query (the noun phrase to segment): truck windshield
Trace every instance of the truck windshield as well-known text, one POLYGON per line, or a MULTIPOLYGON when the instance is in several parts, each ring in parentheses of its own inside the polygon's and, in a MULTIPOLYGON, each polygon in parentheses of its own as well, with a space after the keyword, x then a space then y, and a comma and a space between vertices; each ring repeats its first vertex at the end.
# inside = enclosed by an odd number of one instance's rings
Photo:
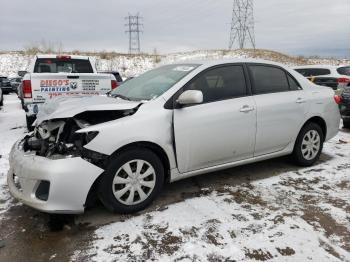
POLYGON ((117 96, 128 99, 133 100, 149 100, 154 99, 158 97, 168 90, 175 84, 200 65, 193 64, 177 64, 175 65, 168 65, 157 68, 149 71, 137 77, 127 81, 115 89, 111 92, 111 96, 117 96))
POLYGON ((46 58, 38 58, 36 61, 34 69, 34 73, 93 73, 93 70, 90 61, 85 59, 68 59, 46 58))

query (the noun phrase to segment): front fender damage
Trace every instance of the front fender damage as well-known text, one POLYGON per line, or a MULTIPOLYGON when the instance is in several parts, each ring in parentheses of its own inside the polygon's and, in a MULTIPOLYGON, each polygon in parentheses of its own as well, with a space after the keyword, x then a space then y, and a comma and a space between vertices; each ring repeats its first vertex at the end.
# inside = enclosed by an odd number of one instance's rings
POLYGON ((65 158, 80 157, 101 168, 105 169, 108 156, 85 148, 84 146, 94 139, 98 134, 98 132, 90 131, 92 132, 79 133, 76 131, 102 123, 133 115, 138 110, 139 106, 133 109, 121 110, 116 110, 86 111, 78 114, 72 117, 48 120, 41 123, 35 127, 34 131, 24 138, 23 146, 24 152, 34 151, 36 155, 52 159, 60 159, 65 158))

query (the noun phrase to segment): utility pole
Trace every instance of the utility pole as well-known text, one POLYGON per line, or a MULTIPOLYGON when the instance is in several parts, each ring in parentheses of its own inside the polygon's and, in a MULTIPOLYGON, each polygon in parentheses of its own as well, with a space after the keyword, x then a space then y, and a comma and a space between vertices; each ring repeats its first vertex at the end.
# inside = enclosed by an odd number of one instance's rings
POLYGON ((229 49, 231 50, 234 44, 238 43, 239 48, 242 49, 245 47, 247 42, 249 42, 251 46, 255 49, 255 44, 254 21, 254 9, 253 0, 234 0, 233 7, 231 27, 229 45, 229 49))
POLYGON ((135 15, 131 15, 130 13, 127 17, 124 18, 128 21, 125 25, 127 28, 126 33, 128 33, 129 37, 129 54, 139 54, 141 49, 140 46, 140 32, 144 32, 139 28, 141 28, 143 24, 140 23, 142 19, 143 18, 139 16, 139 12, 135 15))

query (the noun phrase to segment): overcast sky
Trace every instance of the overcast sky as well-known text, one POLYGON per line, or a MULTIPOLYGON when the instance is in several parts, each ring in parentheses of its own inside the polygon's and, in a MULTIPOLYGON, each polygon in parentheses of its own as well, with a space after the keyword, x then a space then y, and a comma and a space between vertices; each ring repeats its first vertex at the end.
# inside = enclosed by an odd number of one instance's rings
MULTIPOLYGON (((123 1, 113 0, 63 0, 59 1, 39 0, 1 0, 0 29, 0 50, 19 50, 30 44, 42 41, 57 43, 61 41, 65 50, 112 50, 120 52, 128 52, 128 39, 125 33, 125 16, 139 12, 143 16, 144 32, 141 36, 141 51, 152 52, 154 48, 163 53, 201 49, 223 49, 228 47, 230 25, 233 0, 127 0, 123 1)), ((271 49, 293 54, 350 56, 350 0, 255 0, 255 18, 256 44, 258 48, 271 49)))

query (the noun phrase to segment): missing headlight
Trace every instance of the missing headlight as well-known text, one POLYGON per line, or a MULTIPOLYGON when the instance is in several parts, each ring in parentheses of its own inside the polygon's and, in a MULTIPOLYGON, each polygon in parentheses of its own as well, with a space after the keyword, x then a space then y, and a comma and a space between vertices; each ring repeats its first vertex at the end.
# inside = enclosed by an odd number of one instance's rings
MULTIPOLYGON (((96 131, 93 131, 85 133, 85 136, 86 144, 90 143, 98 134, 100 132, 96 131)), ((85 145, 84 143, 83 145, 85 145)))

